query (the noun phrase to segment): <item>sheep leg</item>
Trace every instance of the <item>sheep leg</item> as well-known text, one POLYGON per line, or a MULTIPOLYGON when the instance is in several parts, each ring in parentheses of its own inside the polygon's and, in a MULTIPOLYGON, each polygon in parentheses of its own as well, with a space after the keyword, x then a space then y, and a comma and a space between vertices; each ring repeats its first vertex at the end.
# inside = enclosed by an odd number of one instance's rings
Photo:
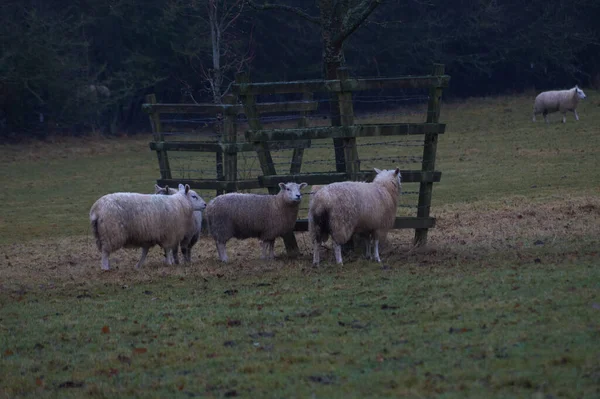
POLYGON ((268 242, 269 252, 269 259, 273 259, 275 258, 274 253, 274 240, 268 242))
POLYGON ((260 259, 266 259, 267 247, 267 243, 266 241, 262 241, 260 242, 261 250, 261 254, 260 259))
POLYGON ((376 239, 374 241, 374 256, 376 261, 380 263, 381 263, 381 261, 379 253, 379 241, 380 240, 376 239))
POLYGON ((366 238, 365 240, 366 248, 365 255, 366 259, 372 259, 371 246, 371 240, 370 238, 366 238))
POLYGON ((545 122, 548 123, 549 123, 548 114, 548 113, 545 109, 543 113, 543 114, 545 122))
POLYGON ((334 252, 337 264, 341 265, 343 264, 341 250, 341 245, 334 241, 333 242, 334 252))
POLYGON ((181 247, 181 251, 184 258, 184 261, 187 263, 191 263, 191 247, 181 247))
POLYGON ((216 244, 219 257, 222 262, 227 262, 228 260, 228 258, 226 252, 226 245, 225 243, 217 242, 216 244))
POLYGON ((578 114, 576 110, 573 110, 576 121, 580 121, 579 120, 578 114))
POLYGON ((102 251, 102 260, 101 262, 102 270, 110 270, 109 256, 109 252, 105 251, 102 251))
MULTIPOLYGON (((175 264, 180 264, 178 254, 179 249, 179 245, 178 245, 173 249, 172 250, 172 254, 173 260, 175 264)), ((183 246, 182 248, 182 253, 183 251, 183 246)))
POLYGON ((174 254, 174 252, 173 248, 168 248, 167 251, 167 264, 169 265, 173 265, 175 262, 173 252, 174 254))
POLYGON ((320 245, 319 240, 314 240, 313 243, 313 264, 314 266, 318 266, 320 262, 320 249, 321 243, 320 245))
POLYGON ((149 250, 149 247, 143 247, 142 249, 142 253, 140 259, 137 263, 135 267, 137 269, 139 269, 142 265, 144 262, 149 250))
POLYGON ((563 112, 563 114, 562 123, 566 123, 566 112, 563 112))

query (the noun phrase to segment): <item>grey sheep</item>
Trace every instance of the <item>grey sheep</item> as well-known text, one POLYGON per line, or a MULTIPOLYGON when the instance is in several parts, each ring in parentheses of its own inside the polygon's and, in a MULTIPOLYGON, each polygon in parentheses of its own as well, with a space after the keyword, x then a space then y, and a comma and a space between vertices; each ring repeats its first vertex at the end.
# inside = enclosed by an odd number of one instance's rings
POLYGON ((142 255, 135 268, 139 268, 143 263, 151 246, 158 245, 167 250, 167 264, 173 264, 173 251, 191 229, 194 210, 203 210, 206 204, 187 184, 184 188, 180 183, 178 193, 169 196, 131 193, 114 193, 103 196, 94 203, 90 211, 90 222, 97 246, 102 255, 101 265, 103 270, 110 270, 109 257, 111 253, 121 248, 142 248, 142 255))
POLYGON ((542 92, 535 99, 533 110, 533 122, 536 122, 536 115, 543 114, 545 122, 549 124, 548 114, 560 111, 563 115, 562 122, 566 124, 566 112, 569 111, 573 112, 576 120, 580 120, 579 119, 576 109, 580 99, 585 99, 586 97, 585 93, 577 85, 569 90, 551 91, 542 92))
MULTIPOLYGON (((190 231, 188 231, 183 239, 179 244, 185 262, 191 262, 191 254, 192 248, 197 242, 201 233, 203 215, 201 211, 194 210, 193 215, 193 222, 190 231)), ((155 183, 155 194, 162 195, 172 195, 178 192, 176 190, 167 186, 161 187, 155 183)), ((178 248, 175 248, 174 253, 174 258, 175 264, 179 264, 178 252, 178 248)), ((204 208, 207 205, 201 197, 202 202, 204 202, 204 208)), ((165 255, 166 257, 166 250, 165 255)))
POLYGON ((220 260, 224 262, 228 261, 226 250, 226 243, 232 238, 243 239, 255 237, 261 241, 262 253, 262 258, 274 258, 274 243, 275 239, 293 230, 297 217, 302 196, 300 190, 305 187, 307 183, 279 183, 280 190, 277 195, 266 195, 243 193, 230 193, 218 196, 210 201, 206 209, 206 217, 208 224, 208 230, 215 240, 216 245, 220 260))
POLYGON ((379 242, 394 225, 399 195, 401 188, 401 177, 399 169, 391 170, 383 170, 375 169, 377 175, 372 183, 347 181, 330 184, 321 188, 313 195, 308 213, 309 230, 313 244, 313 264, 318 265, 320 261, 319 247, 322 240, 330 235, 332 239, 336 262, 342 265, 341 245, 346 244, 355 233, 368 237, 367 248, 367 255, 371 256, 371 246, 374 250, 374 259, 381 263, 379 252, 379 242))

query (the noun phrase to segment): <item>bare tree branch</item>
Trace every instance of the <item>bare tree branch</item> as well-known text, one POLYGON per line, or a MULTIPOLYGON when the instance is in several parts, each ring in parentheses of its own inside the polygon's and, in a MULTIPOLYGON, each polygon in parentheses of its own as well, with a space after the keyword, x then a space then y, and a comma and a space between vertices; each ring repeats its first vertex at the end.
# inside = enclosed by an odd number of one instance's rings
POLYGON ((286 5, 265 3, 261 5, 256 4, 253 0, 245 0, 248 5, 253 8, 257 10, 271 10, 273 9, 282 10, 294 13, 308 21, 316 24, 320 24, 321 22, 319 18, 314 16, 310 15, 300 8, 286 5))
POLYGON ((357 5, 353 9, 349 10, 344 22, 343 30, 333 41, 334 46, 343 43, 369 16, 381 4, 383 0, 363 0, 357 5))

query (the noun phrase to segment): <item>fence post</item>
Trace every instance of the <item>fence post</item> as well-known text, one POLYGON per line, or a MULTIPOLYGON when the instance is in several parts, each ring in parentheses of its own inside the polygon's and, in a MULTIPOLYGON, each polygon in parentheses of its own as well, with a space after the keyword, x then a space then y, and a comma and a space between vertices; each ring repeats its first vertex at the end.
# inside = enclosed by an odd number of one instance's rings
MULTIPOLYGON (((221 139, 221 142, 225 144, 237 144, 237 112, 235 112, 236 97, 230 94, 223 98, 223 103, 225 104, 223 116, 223 131, 221 139)), ((225 151, 223 160, 224 168, 224 176, 226 181, 233 182, 233 188, 225 190, 228 192, 237 192, 237 151, 225 151)))
MULTIPOLYGON (((435 161, 438 137, 438 133, 430 133, 425 135, 422 162, 422 171, 424 175, 435 170, 435 161)), ((429 91, 429 99, 427 115, 427 123, 438 123, 439 121, 442 92, 442 87, 432 86, 429 91)), ((421 182, 420 186, 418 204, 417 217, 429 217, 432 197, 433 182, 421 182)), ((421 246, 427 244, 427 239, 428 229, 426 228, 415 229, 414 245, 421 246)), ((442 64, 434 64, 432 75, 437 76, 444 75, 446 67, 442 64)))
MULTIPOLYGON (((262 126, 259 119, 259 114, 256 108, 256 100, 254 95, 250 94, 248 95, 240 95, 239 97, 243 104, 248 123, 251 130, 262 130, 262 126)), ((276 175, 276 171, 273 162, 267 141, 262 141, 257 143, 254 143, 257 153, 263 175, 276 175)), ((297 257, 300 253, 298 245, 293 231, 282 236, 288 256, 293 257, 297 257)), ((235 78, 238 85, 249 84, 250 80, 247 73, 238 73, 235 78)), ((279 192, 279 187, 269 187, 268 189, 270 194, 275 195, 279 192)))
MULTIPOLYGON (((156 149, 157 154, 161 179, 172 179, 171 173, 170 166, 168 158, 167 151, 162 149, 156 149)), ((160 114, 154 110, 149 117, 154 139, 155 142, 159 143, 164 141, 164 137, 162 132, 162 128, 160 118, 160 114)), ((145 96, 146 103, 153 104, 157 103, 155 94, 149 94, 145 96)))
MULTIPOLYGON (((294 148, 290 168, 290 174, 299 174, 301 171, 302 161, 304 152, 304 148, 298 147, 294 148)), ((308 126, 308 119, 309 111, 304 111, 302 118, 298 122, 297 126, 300 128, 308 126)), ((303 101, 313 101, 313 93, 304 92, 302 97, 303 101)))
MULTIPOLYGON (((354 125, 354 116, 352 100, 352 91, 344 91, 345 82, 349 77, 349 72, 347 68, 342 67, 337 69, 337 76, 340 81, 340 85, 343 90, 338 94, 340 115, 340 122, 341 126, 350 126, 354 125)), ((357 175, 360 170, 360 162, 358 156, 356 144, 356 137, 342 139, 344 154, 344 171, 347 173, 350 180, 357 180, 357 175)))

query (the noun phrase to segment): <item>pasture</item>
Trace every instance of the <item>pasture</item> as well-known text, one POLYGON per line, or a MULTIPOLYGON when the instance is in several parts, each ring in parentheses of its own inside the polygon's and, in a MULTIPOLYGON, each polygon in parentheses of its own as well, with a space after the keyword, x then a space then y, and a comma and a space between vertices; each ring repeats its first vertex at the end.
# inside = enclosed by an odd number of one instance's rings
POLYGON ((159 248, 153 248, 142 270, 133 269, 140 251, 122 250, 112 256, 113 271, 103 273, 87 219, 90 206, 102 194, 118 191, 150 192, 159 173, 155 154, 147 148, 151 137, 64 139, 0 147, 2 179, 0 222, 0 397, 301 397, 594 398, 600 396, 600 170, 600 95, 587 89, 588 99, 579 104, 579 123, 570 114, 563 125, 558 114, 550 114, 551 124, 531 122, 532 95, 480 98, 442 105, 441 121, 449 124, 446 133, 440 136, 436 169, 443 171, 441 183, 434 184, 432 215, 438 218, 426 248, 411 248, 413 230, 392 231, 382 248, 382 265, 346 256, 344 266, 335 266, 330 250, 319 269, 312 268, 309 240, 304 233, 296 233, 302 256, 294 260, 286 258, 280 239, 276 243, 276 261, 262 262, 257 240, 229 242, 230 264, 219 264, 213 240, 204 235, 194 249, 194 262, 189 266, 165 266, 159 248))

